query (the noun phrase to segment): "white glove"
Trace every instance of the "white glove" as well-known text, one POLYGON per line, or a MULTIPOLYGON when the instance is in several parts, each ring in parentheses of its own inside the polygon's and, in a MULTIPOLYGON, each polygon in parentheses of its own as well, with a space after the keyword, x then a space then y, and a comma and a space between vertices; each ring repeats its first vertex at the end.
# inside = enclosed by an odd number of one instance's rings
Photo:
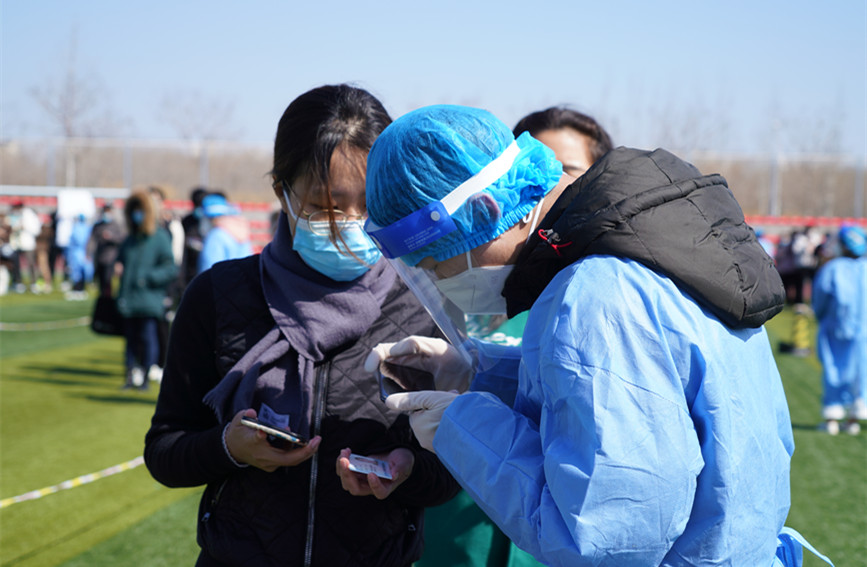
POLYGON ((434 453, 433 441, 445 410, 459 394, 455 392, 425 391, 409 392, 392 394, 386 398, 386 405, 391 409, 409 414, 410 423, 416 438, 421 446, 434 453))
POLYGON ((395 363, 424 370, 433 373, 437 390, 442 391, 456 390, 461 393, 466 392, 474 375, 472 366, 455 347, 442 339, 418 336, 410 336, 396 343, 381 343, 374 348, 365 361, 364 367, 367 372, 376 372, 381 362, 386 359, 391 359, 395 363))

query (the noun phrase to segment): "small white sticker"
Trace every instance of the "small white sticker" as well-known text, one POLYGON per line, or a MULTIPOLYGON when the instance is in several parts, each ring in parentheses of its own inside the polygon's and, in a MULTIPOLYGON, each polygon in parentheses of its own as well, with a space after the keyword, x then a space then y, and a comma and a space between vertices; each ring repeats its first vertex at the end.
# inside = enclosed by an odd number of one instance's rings
POLYGON ((276 412, 266 404, 262 403, 257 416, 260 422, 285 429, 290 429, 289 424, 289 415, 281 414, 276 412))
POLYGON ((352 471, 365 474, 372 473, 379 477, 387 479, 392 479, 389 464, 385 461, 355 454, 350 454, 349 459, 349 469, 352 471))

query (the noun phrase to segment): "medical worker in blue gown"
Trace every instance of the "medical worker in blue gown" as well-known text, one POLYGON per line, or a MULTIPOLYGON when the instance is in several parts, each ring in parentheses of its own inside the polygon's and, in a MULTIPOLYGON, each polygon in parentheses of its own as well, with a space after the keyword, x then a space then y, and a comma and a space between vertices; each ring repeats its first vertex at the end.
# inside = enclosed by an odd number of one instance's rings
POLYGON ((529 314, 521 346, 512 348, 458 340, 460 328, 445 332, 453 344, 417 336, 376 346, 365 364, 371 370, 387 358, 434 372, 437 390, 391 394, 387 405, 409 413, 415 436, 435 453, 484 510, 516 544, 547 564, 563 566, 711 565, 762 566, 799 564, 802 537, 784 526, 790 503, 789 468, 794 446, 785 396, 763 324, 783 308, 784 290, 771 258, 763 251, 721 175, 704 175, 669 152, 616 148, 577 179, 565 174, 549 149, 524 133, 515 140, 506 125, 484 110, 447 105, 421 108, 397 120, 380 135, 368 156, 366 229, 444 328, 449 312, 529 314))
POLYGON ((867 238, 863 229, 855 226, 843 226, 839 232, 838 239, 842 255, 827 262, 819 271, 813 285, 812 304, 819 326, 817 337, 817 354, 823 366, 823 410, 824 428, 829 434, 836 435, 840 429, 839 420, 846 418, 845 431, 854 435, 860 432, 859 420, 867 419, 867 406, 865 402, 867 375, 867 261, 864 257, 867 250, 867 238))

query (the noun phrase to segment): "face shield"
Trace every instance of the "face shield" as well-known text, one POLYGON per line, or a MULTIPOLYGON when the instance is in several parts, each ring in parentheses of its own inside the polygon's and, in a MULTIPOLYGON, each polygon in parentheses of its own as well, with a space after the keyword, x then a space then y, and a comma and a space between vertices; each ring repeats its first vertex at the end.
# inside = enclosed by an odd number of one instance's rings
MULTIPOLYGON (((450 342, 470 359, 473 342, 467 341, 467 311, 493 309, 474 296, 462 302, 464 309, 446 296, 437 283, 449 292, 449 283, 462 285, 486 282, 495 288, 504 270, 475 267, 467 252, 495 239, 529 215, 562 177, 562 167, 551 150, 525 132, 516 139, 508 127, 488 111, 455 105, 434 105, 412 111, 398 118, 379 135, 368 155, 366 189, 368 219, 364 228, 406 284, 421 301, 450 342), (465 261, 471 266, 472 282, 443 279, 420 267, 426 257, 440 263, 456 257, 451 263, 465 261)), ((492 295, 501 298, 501 285, 492 295)))
POLYGON ((465 340, 464 310, 466 306, 459 306, 449 300, 437 284, 439 279, 433 272, 400 260, 458 230, 452 215, 470 200, 482 198, 484 190, 510 170, 520 150, 517 142, 513 141, 500 155, 474 175, 442 198, 385 227, 380 227, 369 218, 365 225, 365 230, 392 264, 406 283, 428 309, 443 331, 455 345, 465 340))
MULTIPOLYGON (((505 315, 505 300, 500 293, 511 266, 473 267, 469 249, 465 253, 467 260, 467 269, 453 277, 441 279, 432 271, 416 265, 411 266, 401 259, 458 230, 451 215, 470 200, 482 198, 484 189, 508 172, 521 150, 516 142, 512 142, 502 154, 476 174, 444 197, 385 227, 381 227, 368 218, 364 228, 401 278, 421 302, 450 342, 469 360, 477 360, 474 343, 466 341, 473 333, 466 328, 468 315, 505 315), (456 296, 466 299, 457 303, 448 298, 456 296)), ((541 207, 536 205, 528 215, 536 225, 541 207)))

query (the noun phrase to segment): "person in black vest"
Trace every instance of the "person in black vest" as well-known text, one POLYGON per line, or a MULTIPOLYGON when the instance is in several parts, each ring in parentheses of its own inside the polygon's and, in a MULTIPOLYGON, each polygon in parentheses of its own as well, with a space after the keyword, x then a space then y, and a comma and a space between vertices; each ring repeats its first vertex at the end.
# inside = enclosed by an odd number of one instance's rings
POLYGON ((375 138, 391 121, 381 103, 366 91, 345 85, 327 85, 302 94, 287 107, 279 123, 274 146, 273 187, 282 209, 275 236, 260 254, 218 263, 195 278, 186 289, 173 323, 159 399, 145 443, 145 463, 156 480, 171 487, 207 485, 200 506, 198 566, 258 565, 408 567, 422 555, 423 507, 444 503, 458 492, 458 486, 433 453, 422 448, 413 437, 407 417, 381 403, 376 375, 363 370, 363 362, 372 345, 410 333, 439 336, 434 322, 363 231, 366 156, 375 138), (282 446, 241 422, 246 417, 306 438, 306 444, 282 446), (350 452, 388 462, 391 480, 349 470, 350 452))

